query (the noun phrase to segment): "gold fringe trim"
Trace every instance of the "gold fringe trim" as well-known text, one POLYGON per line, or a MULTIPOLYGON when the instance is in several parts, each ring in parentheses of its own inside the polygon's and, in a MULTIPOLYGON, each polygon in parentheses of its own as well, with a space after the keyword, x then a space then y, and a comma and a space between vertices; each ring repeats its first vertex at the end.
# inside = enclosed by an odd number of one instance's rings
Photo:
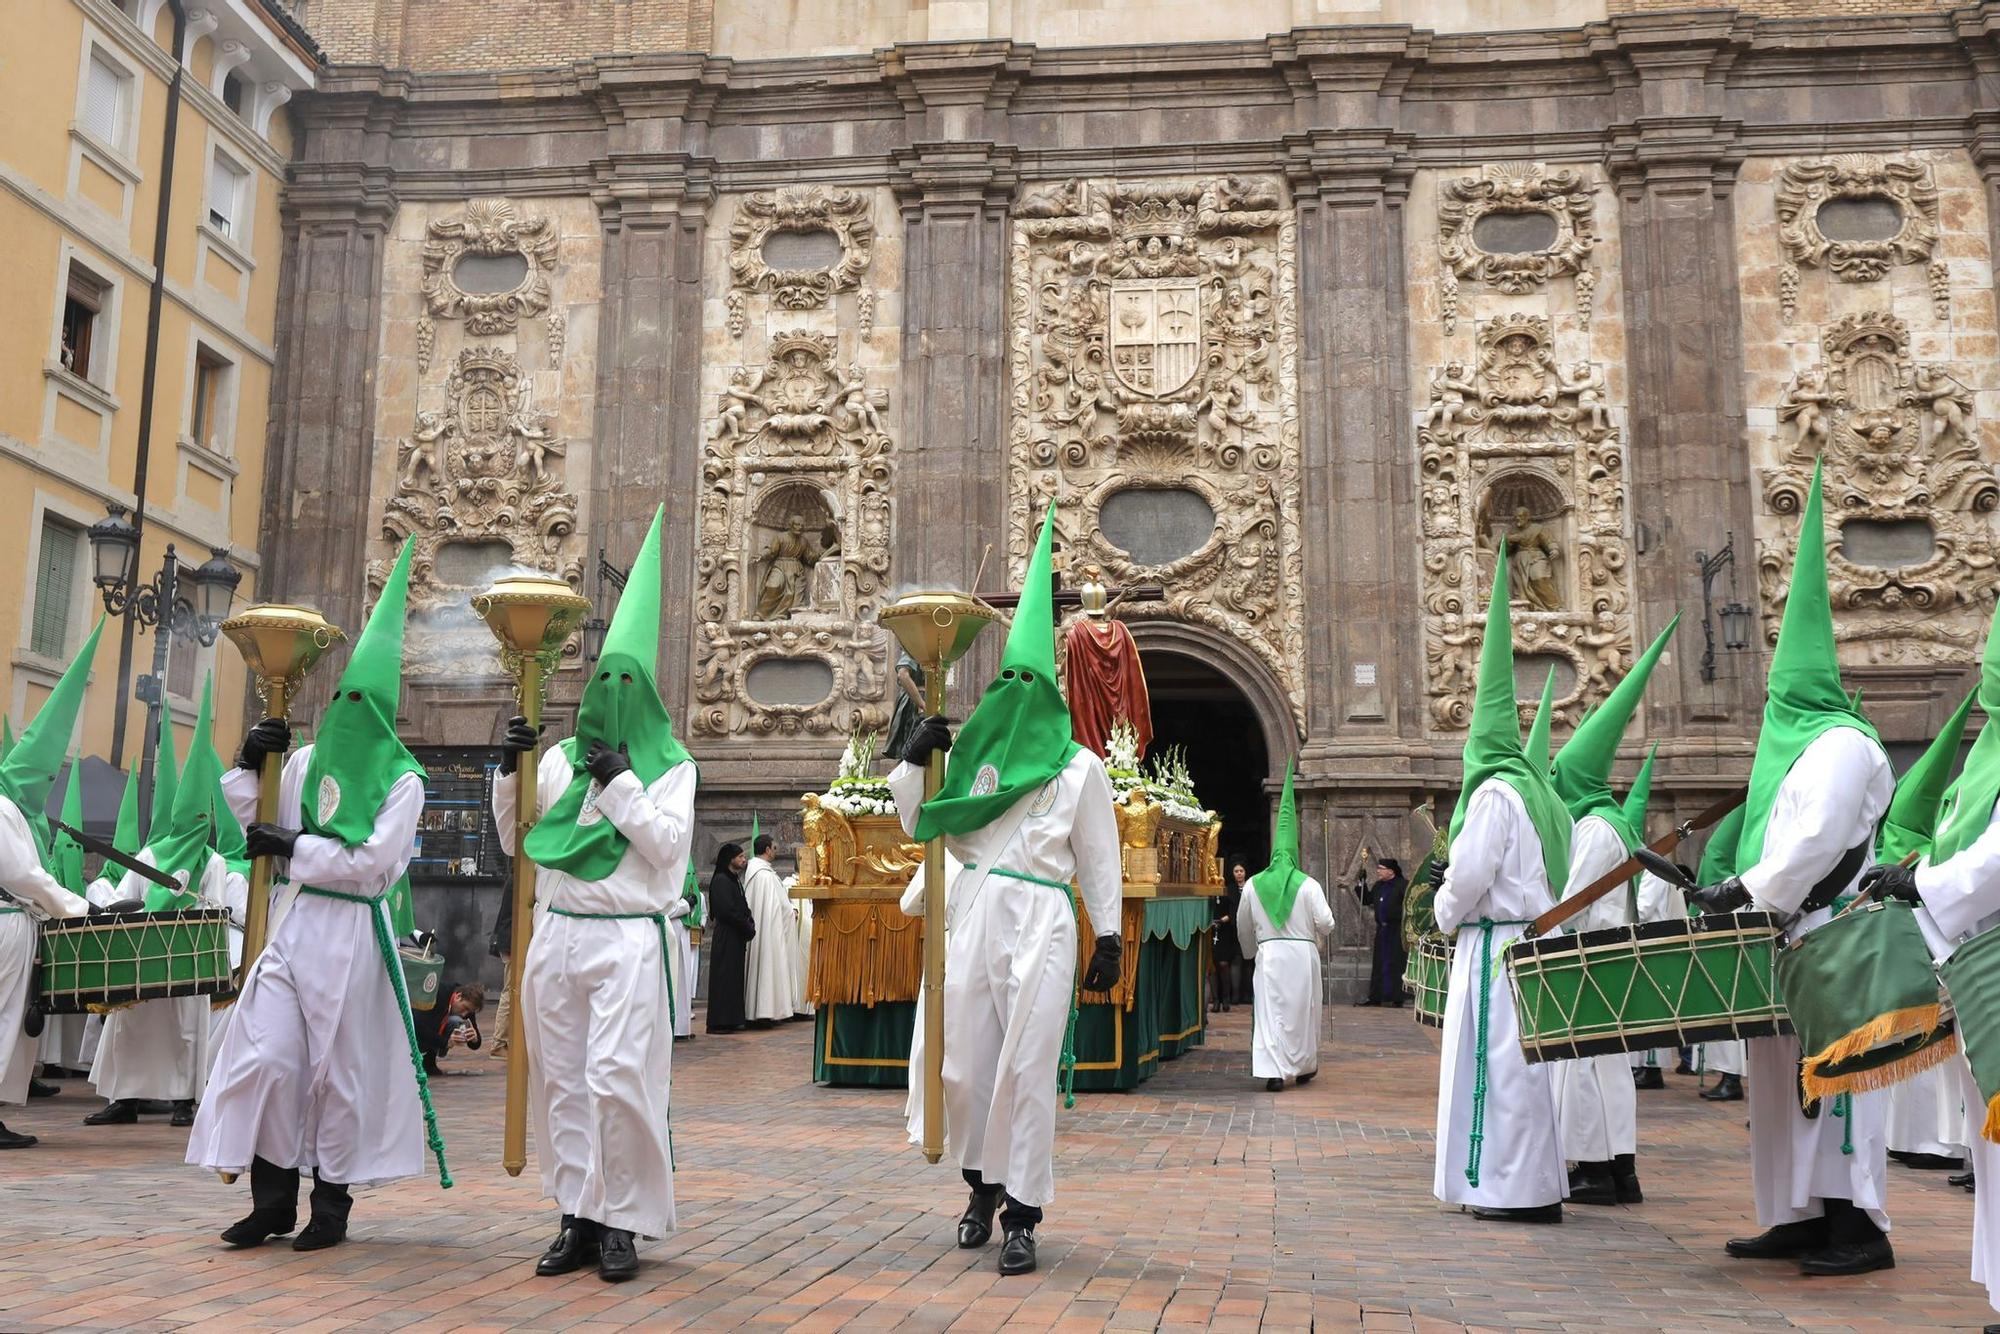
POLYGON ((2000 1143, 2000 1093, 1988 1101, 1986 1116, 1981 1132, 1983 1137, 1990 1142, 2000 1143))
POLYGON ((808 999, 816 1005, 841 1004, 873 1005, 884 1002, 914 1002, 920 994, 923 968, 923 922, 907 915, 894 904, 823 901, 815 904, 807 990, 808 999))
POLYGON ((1843 1093, 1866 1092, 1887 1087, 1921 1073, 1957 1052, 1958 1038, 1955 1032, 1906 1056, 1877 1068, 1831 1075, 1821 1073, 1825 1067, 1860 1056, 1876 1047, 1933 1032, 1942 1022, 1942 1004, 1934 1003, 1885 1013, 1806 1059, 1802 1082, 1807 1098, 1824 1098, 1843 1093))

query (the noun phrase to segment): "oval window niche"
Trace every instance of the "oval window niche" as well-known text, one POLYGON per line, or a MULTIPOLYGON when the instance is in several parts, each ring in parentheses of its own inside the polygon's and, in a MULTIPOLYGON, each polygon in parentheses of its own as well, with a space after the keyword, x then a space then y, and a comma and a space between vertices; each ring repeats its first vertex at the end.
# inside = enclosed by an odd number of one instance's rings
POLYGON ((1133 488, 1118 491, 1104 500, 1099 513, 1099 527, 1103 536, 1141 566, 1164 566, 1198 552, 1212 539, 1216 525, 1215 513, 1201 493, 1185 488, 1133 488))
POLYGON ((1852 519, 1842 525, 1841 556, 1853 565, 1884 569, 1893 569, 1921 565, 1931 560, 1936 550, 1935 532, 1930 523, 1921 519, 1896 520, 1892 521, 1852 519))
POLYGON ((1559 231, 1556 217, 1538 210, 1488 212, 1475 219, 1472 229, 1474 243, 1487 254, 1532 254, 1550 250, 1556 243, 1559 231))
POLYGON ((1903 225, 1902 208, 1896 201, 1885 197, 1832 198, 1821 203, 1814 219, 1820 231, 1828 240, 1839 242, 1874 242, 1891 240, 1901 232, 1903 225))
POLYGON ((833 268, 843 258, 843 248, 839 237, 831 230, 815 229, 802 231, 775 231, 766 238, 761 248, 762 259, 769 268, 779 271, 820 270, 833 268))
POLYGON ((452 281, 461 291, 471 295, 499 295, 517 291, 528 278, 529 262, 526 256, 517 251, 497 254, 466 254, 460 257, 452 269, 452 281))
POLYGON ((835 676, 830 665, 818 658, 766 658, 752 665, 745 674, 745 690, 754 702, 769 707, 808 707, 819 704, 831 694, 835 676))
POLYGON ((1576 687, 1577 675, 1574 665, 1568 658, 1559 654, 1516 654, 1514 661, 1516 699, 1520 703, 1539 704, 1545 682, 1552 669, 1555 675, 1554 698, 1559 700, 1568 696, 1576 687))
POLYGON ((515 565, 513 547, 506 541, 455 540, 442 543, 437 549, 434 560, 432 578, 438 584, 454 587, 484 589, 515 565))

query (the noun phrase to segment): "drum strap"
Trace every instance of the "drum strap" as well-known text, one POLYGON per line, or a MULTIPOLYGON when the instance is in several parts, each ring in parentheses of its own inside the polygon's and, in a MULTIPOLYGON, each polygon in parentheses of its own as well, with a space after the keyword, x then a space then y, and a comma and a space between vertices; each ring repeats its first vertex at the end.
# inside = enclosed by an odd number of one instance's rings
POLYGON ((1465 1175, 1469 1185, 1477 1189, 1480 1183, 1480 1167, 1483 1151, 1485 1109, 1488 1087, 1488 1068, 1487 1047, 1489 1030, 1490 990, 1492 979, 1492 939, 1494 930, 1501 926, 1530 926, 1531 922, 1524 919, 1495 920, 1482 918, 1476 924, 1481 932, 1478 983, 1474 1075, 1474 1092, 1465 1175))
POLYGON ((1849 849, 1828 873, 1813 885, 1803 900, 1799 910, 1801 914, 1830 906, 1838 895, 1851 883, 1866 861, 1874 845, 1873 836, 1849 849))
POLYGON ((447 1190, 454 1184, 445 1162, 444 1147, 422 1062, 400 960, 391 934, 382 899, 339 892, 303 883, 299 891, 308 895, 364 905, 368 908, 378 950, 399 1006, 423 1111, 427 1141, 436 1159, 440 1186, 447 1190))
MULTIPOLYGON (((1080 1010, 1080 974, 1072 989, 1072 1001, 1067 1020, 1058 1069, 1058 1088, 1065 1109, 1074 1109, 1074 1075, 1077 1062, 1076 1033, 1080 1010)), ((992 867, 987 872, 988 876, 999 876, 1027 883, 1036 884, 1062 892, 1069 898, 1074 918, 1080 921, 1081 913, 1073 887, 1069 884, 1004 867, 992 867)), ((975 871, 979 869, 975 863, 964 863, 965 869, 975 871)))
MULTIPOLYGON (((546 910, 552 915, 581 920, 648 920, 654 923, 658 932, 662 953, 662 962, 667 991, 668 1007, 668 1026, 671 1033, 677 1011, 671 964, 668 954, 669 944, 665 911, 620 913, 582 912, 550 906, 546 910)), ((672 1142, 670 1101, 668 1120, 668 1133, 670 1168, 677 1166, 672 1142)))

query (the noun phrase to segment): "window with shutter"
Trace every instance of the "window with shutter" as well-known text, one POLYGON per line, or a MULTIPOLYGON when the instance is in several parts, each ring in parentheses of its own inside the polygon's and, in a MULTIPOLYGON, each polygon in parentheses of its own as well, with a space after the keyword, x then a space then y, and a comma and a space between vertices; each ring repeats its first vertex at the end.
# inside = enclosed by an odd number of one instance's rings
POLYGON ((130 76, 98 51, 93 51, 88 66, 82 120, 89 132, 105 143, 121 149, 126 147, 125 121, 130 76))
POLYGON ((242 208, 246 173, 218 151, 212 160, 209 193, 208 216, 210 225, 226 236, 240 239, 239 216, 242 208))
POLYGON ((56 660, 66 656, 79 540, 78 529, 45 515, 35 577, 35 597, 30 626, 30 650, 42 656, 56 660))

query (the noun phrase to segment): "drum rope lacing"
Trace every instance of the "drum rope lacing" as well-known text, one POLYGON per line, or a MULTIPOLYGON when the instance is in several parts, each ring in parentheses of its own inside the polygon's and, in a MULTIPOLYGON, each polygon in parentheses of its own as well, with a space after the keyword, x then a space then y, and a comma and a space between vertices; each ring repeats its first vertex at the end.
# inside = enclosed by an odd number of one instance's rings
MULTIPOLYGON (((662 952, 662 961, 667 990, 669 1025, 670 1030, 678 1013, 673 982, 671 962, 668 954, 669 944, 665 911, 620 913, 583 912, 563 909, 552 905, 546 910, 553 915, 582 920, 650 920, 656 925, 662 952)), ((671 1129, 671 1098, 666 1122, 667 1128, 670 1168, 677 1168, 671 1129)))

